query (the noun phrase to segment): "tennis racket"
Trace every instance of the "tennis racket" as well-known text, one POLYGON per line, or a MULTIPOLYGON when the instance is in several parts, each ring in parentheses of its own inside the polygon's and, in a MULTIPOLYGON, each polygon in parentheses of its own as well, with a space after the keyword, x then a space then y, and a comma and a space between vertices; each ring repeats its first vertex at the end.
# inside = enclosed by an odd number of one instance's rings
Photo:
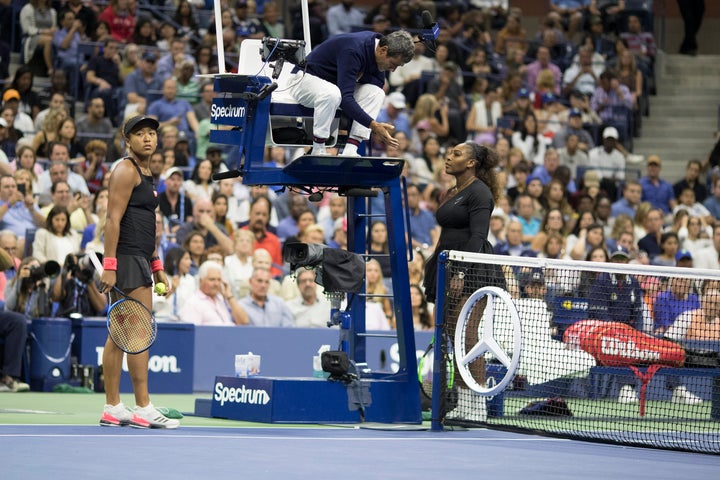
MULTIPOLYGON (((128 296, 118 288, 113 286, 112 293, 119 297, 116 301, 112 302, 113 295, 108 294, 111 302, 107 315, 107 327, 110 337, 117 347, 129 354, 137 354, 145 351, 151 347, 157 338, 157 324, 153 314, 142 302, 128 296)), ((102 274, 103 268, 94 252, 89 252, 89 256, 96 269, 102 274)))

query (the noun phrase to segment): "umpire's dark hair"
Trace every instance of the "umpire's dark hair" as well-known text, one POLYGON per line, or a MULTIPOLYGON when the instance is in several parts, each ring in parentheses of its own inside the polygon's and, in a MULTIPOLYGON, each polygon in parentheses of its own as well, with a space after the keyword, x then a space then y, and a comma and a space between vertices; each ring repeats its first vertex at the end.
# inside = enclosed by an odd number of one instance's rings
POLYGON ((387 56, 392 57, 401 56, 404 63, 410 62, 414 55, 414 44, 412 36, 407 31, 399 30, 387 35, 381 37, 378 44, 379 47, 388 46, 388 51, 387 56))
POLYGON ((476 160, 475 169, 475 176, 486 184, 490 188, 494 200, 497 201, 501 195, 500 187, 497 181, 496 168, 499 163, 499 158, 496 152, 492 149, 474 142, 466 142, 465 145, 470 149, 470 158, 476 160))

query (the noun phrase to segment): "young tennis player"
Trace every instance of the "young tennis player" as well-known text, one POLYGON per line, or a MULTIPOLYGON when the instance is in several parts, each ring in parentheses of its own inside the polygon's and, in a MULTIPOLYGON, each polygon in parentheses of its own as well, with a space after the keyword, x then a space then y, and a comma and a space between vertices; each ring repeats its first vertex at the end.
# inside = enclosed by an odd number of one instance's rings
MULTIPOLYGON (((117 163, 110 177, 107 216, 105 229, 103 271, 101 278, 101 292, 109 294, 114 286, 152 310, 152 288, 153 280, 169 286, 167 293, 172 290, 157 254, 155 243, 155 211, 158 205, 158 197, 149 167, 149 161, 157 146, 159 124, 157 120, 144 116, 135 116, 127 121, 123 130, 128 155, 117 163)), ((135 407, 131 410, 124 406, 119 396, 119 386, 124 352, 108 336, 103 355, 103 367, 105 382, 106 404, 99 424, 105 426, 131 426, 139 428, 178 428, 178 420, 166 418, 150 402, 148 390, 148 369, 149 351, 127 355, 127 362, 135 396, 135 407)))

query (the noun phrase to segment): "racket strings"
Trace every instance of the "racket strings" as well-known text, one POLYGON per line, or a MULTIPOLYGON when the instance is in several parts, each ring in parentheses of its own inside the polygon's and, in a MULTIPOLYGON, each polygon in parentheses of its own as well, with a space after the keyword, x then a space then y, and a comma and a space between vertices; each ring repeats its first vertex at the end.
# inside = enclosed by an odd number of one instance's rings
POLYGON ((138 353, 144 351, 152 345, 155 340, 156 334, 155 322, 150 311, 138 301, 131 299, 124 299, 115 303, 111 308, 108 314, 109 320, 109 331, 112 339, 115 344, 124 351, 130 353, 138 353))

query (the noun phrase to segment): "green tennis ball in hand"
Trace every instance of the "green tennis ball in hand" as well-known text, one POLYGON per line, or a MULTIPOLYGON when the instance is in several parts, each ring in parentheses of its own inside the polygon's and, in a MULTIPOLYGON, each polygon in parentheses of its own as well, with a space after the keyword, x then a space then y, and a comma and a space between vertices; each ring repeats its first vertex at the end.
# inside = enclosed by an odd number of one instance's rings
POLYGON ((159 283, 156 283, 154 288, 154 292, 159 295, 163 295, 166 293, 167 289, 165 283, 161 282, 157 282, 159 283))

